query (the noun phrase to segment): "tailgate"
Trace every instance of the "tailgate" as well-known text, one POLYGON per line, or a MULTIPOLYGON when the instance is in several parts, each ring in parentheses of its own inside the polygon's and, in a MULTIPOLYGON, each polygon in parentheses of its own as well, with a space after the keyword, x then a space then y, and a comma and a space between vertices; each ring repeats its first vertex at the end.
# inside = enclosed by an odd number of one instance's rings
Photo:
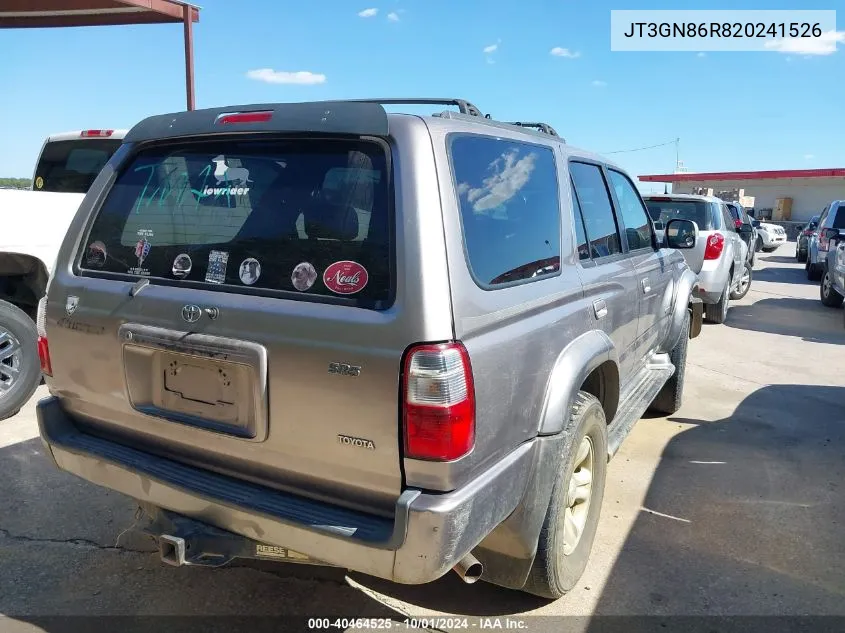
POLYGON ((372 140, 300 140, 220 140, 160 145, 138 152, 120 171, 76 257, 77 275, 50 297, 48 322, 58 321, 48 332, 54 373, 53 387, 67 409, 98 432, 154 453, 301 494, 384 513, 390 512, 401 491, 398 382, 407 316, 394 305, 395 275, 391 231, 393 209, 388 145, 372 140))

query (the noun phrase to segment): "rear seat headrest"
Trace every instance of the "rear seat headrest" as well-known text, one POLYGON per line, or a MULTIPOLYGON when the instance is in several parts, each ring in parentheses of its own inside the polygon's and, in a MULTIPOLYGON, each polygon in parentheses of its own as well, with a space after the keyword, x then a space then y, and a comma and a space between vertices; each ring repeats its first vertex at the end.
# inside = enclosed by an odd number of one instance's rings
POLYGON ((304 211, 304 224, 305 232, 310 239, 322 238, 349 241, 353 240, 357 237, 359 230, 359 217, 354 207, 347 204, 335 203, 323 200, 314 202, 304 211))

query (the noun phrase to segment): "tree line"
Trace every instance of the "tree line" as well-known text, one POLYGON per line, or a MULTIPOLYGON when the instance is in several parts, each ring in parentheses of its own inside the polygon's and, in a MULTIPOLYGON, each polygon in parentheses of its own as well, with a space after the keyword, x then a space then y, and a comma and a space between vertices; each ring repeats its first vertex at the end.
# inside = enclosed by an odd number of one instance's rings
POLYGON ((8 188, 27 189, 31 187, 31 179, 27 178, 10 178, 0 178, 0 188, 8 188))

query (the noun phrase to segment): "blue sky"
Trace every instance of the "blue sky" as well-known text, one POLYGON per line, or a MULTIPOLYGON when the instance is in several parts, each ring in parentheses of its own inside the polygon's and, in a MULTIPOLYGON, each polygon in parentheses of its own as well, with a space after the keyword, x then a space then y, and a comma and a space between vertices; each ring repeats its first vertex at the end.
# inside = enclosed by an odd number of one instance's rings
MULTIPOLYGON (((286 0, 205 0, 195 35, 197 107, 255 102, 294 101, 373 96, 461 96, 500 120, 547 120, 572 144, 603 153, 650 146, 680 138, 680 157, 691 171, 845 167, 845 40, 834 54, 808 55, 792 52, 627 53, 610 51, 610 9, 795 9, 795 1, 734 2, 526 0, 317 0, 294 2, 286 0), (296 71, 299 83, 286 83, 296 71)), ((0 109, 0 176, 30 177, 43 138, 49 133, 84 128, 129 127, 145 116, 185 108, 182 32, 179 25, 0 31, 0 48, 4 51, 0 77, 5 92, 0 109)), ((674 144, 649 150, 611 156, 635 175, 672 172, 675 160, 674 144)))

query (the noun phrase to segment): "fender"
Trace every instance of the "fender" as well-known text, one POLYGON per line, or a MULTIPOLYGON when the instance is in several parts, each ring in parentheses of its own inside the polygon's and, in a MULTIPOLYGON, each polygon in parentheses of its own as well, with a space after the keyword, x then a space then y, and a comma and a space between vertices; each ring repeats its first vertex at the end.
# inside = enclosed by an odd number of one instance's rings
MULTIPOLYGON (((559 433, 567 420, 566 412, 570 409, 574 395, 592 371, 607 361, 612 361, 618 368, 618 354, 610 338, 602 330, 591 330, 571 341, 559 355, 552 370, 547 387, 538 434, 543 435, 553 435, 559 433)), ((608 420, 612 419, 618 404, 618 393, 616 398, 611 398, 613 405, 607 413, 608 420)))
POLYGON ((682 334, 682 329, 685 317, 689 309, 689 304, 693 289, 698 281, 697 275, 688 268, 685 268, 680 278, 676 284, 676 289, 672 313, 670 319, 670 323, 668 331, 664 341, 660 348, 662 352, 668 352, 676 346, 682 334))

